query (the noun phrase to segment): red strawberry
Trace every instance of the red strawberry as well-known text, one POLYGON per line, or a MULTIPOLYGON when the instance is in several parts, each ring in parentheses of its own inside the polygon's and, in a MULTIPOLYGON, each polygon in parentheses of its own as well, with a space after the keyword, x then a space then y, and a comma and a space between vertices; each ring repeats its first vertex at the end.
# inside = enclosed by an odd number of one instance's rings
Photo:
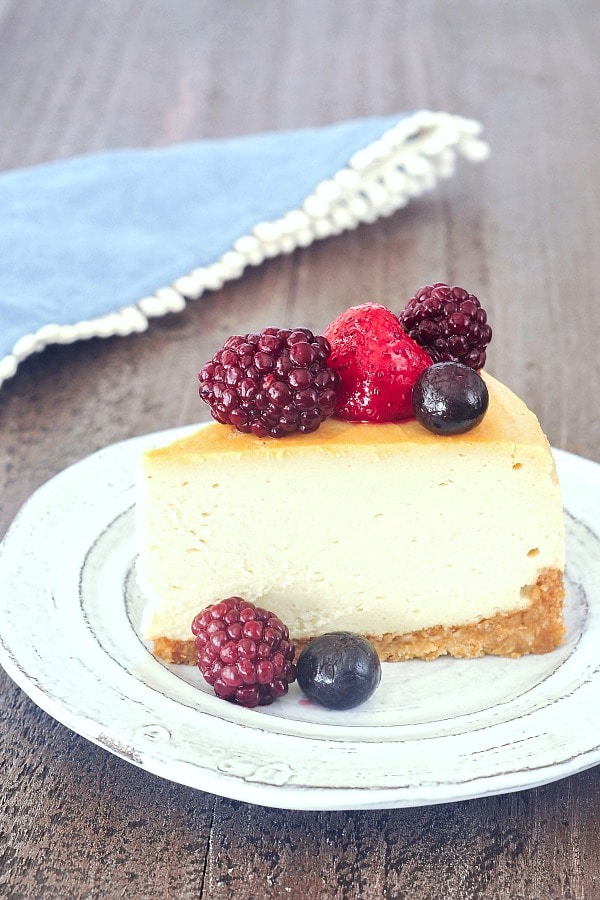
POLYGON ((323 333, 332 348, 327 364, 339 373, 341 382, 336 391, 337 398, 335 416, 346 420, 376 423, 395 421, 413 416, 412 389, 420 373, 433 362, 423 349, 404 332, 396 315, 382 305, 366 303, 348 309, 330 324, 323 333))

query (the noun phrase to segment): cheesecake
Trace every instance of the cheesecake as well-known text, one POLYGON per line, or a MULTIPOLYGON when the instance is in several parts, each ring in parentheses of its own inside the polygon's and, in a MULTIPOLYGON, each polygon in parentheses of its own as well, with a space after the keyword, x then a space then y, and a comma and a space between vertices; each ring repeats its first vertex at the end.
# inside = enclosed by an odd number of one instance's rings
POLYGON ((138 580, 146 601, 141 632, 158 656, 170 662, 196 662, 191 622, 202 608, 235 595, 273 611, 286 625, 299 648, 324 632, 347 631, 364 635, 372 642, 381 660, 430 659, 443 655, 468 658, 491 654, 512 657, 551 651, 563 641, 564 524, 560 488, 550 447, 534 413, 510 389, 482 371, 489 393, 489 406, 481 424, 463 434, 442 436, 430 432, 414 419, 372 425, 328 417, 313 434, 292 433, 279 440, 240 432, 230 425, 211 423, 176 441, 147 451, 141 461, 137 499, 138 580))

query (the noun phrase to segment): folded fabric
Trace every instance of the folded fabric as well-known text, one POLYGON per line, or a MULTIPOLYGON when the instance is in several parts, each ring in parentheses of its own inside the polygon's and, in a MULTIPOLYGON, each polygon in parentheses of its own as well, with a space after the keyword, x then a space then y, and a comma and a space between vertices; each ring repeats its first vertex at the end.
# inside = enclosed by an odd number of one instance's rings
POLYGON ((94 336, 124 335, 147 328, 149 318, 181 310, 187 302, 241 274, 247 266, 392 213, 453 173, 457 154, 476 161, 488 155, 478 122, 445 113, 422 111, 411 114, 354 120, 325 127, 181 144, 159 149, 108 151, 0 174, 0 384, 14 374, 20 361, 51 343, 65 343, 94 336))

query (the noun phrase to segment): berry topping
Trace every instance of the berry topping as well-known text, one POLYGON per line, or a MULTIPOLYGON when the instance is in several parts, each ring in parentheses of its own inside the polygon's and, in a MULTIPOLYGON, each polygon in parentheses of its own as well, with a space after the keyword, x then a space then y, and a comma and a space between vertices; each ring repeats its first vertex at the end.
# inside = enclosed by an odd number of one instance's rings
POLYGON ((232 597, 210 606, 196 616, 192 623, 192 632, 196 637, 197 661, 200 672, 218 697, 248 708, 270 704, 274 699, 287 693, 289 684, 296 680, 296 671, 293 662, 296 647, 289 640, 288 629, 277 616, 238 597, 232 597))
POLYGON ((453 287, 443 283, 437 283, 432 286, 424 286, 407 303, 399 318, 405 332, 427 351, 434 362, 449 361, 458 361, 476 370, 483 368, 486 360, 486 348, 492 338, 492 331, 487 322, 487 314, 476 297, 457 285, 453 287))
POLYGON ((335 405, 335 391, 339 378, 326 362, 331 348, 324 337, 315 335, 308 329, 288 329, 266 328, 259 333, 231 336, 199 373, 199 395, 211 408, 212 415, 219 423, 232 425, 241 432, 278 438, 292 432, 310 433, 316 430, 324 419, 332 415, 335 405))
POLYGON ((360 635, 344 632, 333 632, 316 637, 304 649, 300 655, 297 665, 298 684, 308 698, 329 709, 343 710, 352 708, 367 700, 379 685, 381 677, 381 665, 375 650, 368 640, 360 635))
POLYGON ((457 362, 443 362, 432 365, 420 375, 413 389, 413 399, 415 415, 420 423, 429 430, 440 435, 451 435, 465 432, 479 424, 488 408, 489 397, 487 387, 483 379, 474 369, 457 362))
POLYGON ((372 303, 366 303, 348 309, 330 324, 323 334, 332 346, 328 364, 340 375, 341 383, 337 390, 336 416, 346 420, 376 423, 395 421, 413 416, 411 394, 413 385, 421 371, 431 364, 431 359, 403 330, 397 317, 386 307, 372 303))

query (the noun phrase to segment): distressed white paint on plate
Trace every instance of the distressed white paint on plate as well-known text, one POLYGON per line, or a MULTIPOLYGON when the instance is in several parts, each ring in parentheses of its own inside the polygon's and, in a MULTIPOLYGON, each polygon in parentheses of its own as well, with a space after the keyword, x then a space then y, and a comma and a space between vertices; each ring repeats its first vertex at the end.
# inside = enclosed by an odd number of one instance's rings
POLYGON ((262 710, 244 710, 214 698, 193 667, 165 666, 151 655, 136 633, 143 601, 135 582, 134 502, 136 464, 142 449, 174 438, 182 429, 133 439, 103 450, 69 468, 38 490, 16 518, 0 549, 0 661, 8 673, 39 706, 74 731, 123 758, 158 775, 195 788, 253 803, 296 809, 354 809, 426 805, 519 790, 552 781, 600 763, 600 518, 600 465, 555 450, 567 511, 567 642, 552 654, 509 660, 492 658, 384 664, 381 688, 357 710, 335 713, 307 704, 295 684, 286 698, 262 710))

